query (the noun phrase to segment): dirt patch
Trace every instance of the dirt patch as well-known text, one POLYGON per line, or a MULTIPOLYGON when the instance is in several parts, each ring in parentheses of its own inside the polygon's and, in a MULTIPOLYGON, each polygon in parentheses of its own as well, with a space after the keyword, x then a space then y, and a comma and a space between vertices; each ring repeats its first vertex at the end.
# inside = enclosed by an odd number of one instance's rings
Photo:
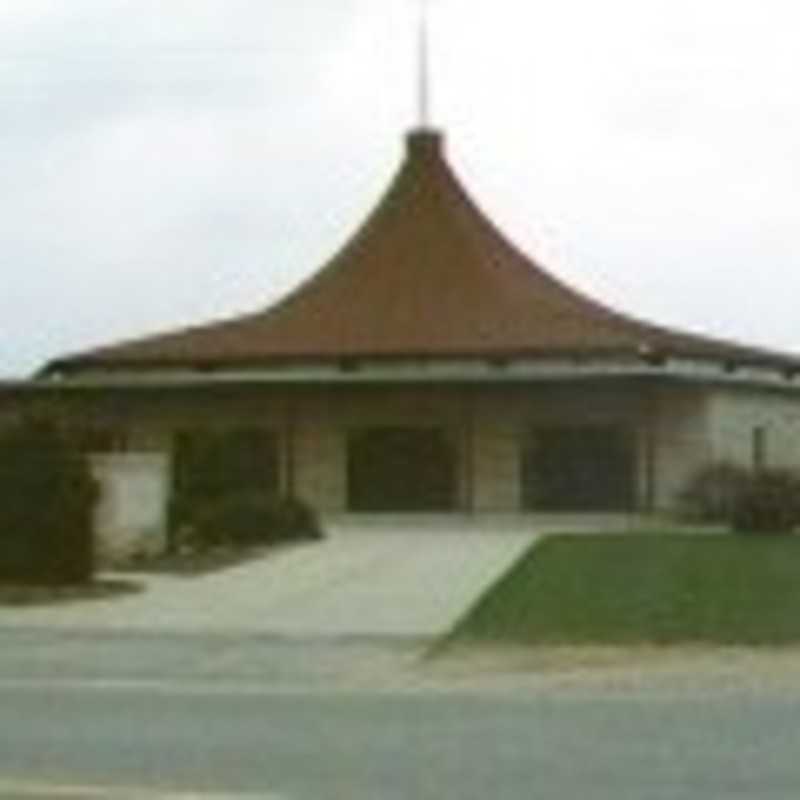
POLYGON ((430 681, 455 688, 474 688, 516 691, 524 690, 548 692, 685 692, 760 692, 771 691, 800 693, 800 646, 773 648, 721 647, 700 645, 615 647, 604 646, 495 647, 458 645, 427 661, 425 672, 430 681))
POLYGON ((30 586, 0 583, 0 607, 23 607, 55 605, 88 600, 104 600, 117 596, 134 594, 143 590, 142 584, 134 581, 123 580, 99 579, 88 584, 72 586, 30 586))
POLYGON ((221 549, 201 552, 190 552, 152 556, 143 556, 113 566, 113 571, 121 573, 162 574, 188 577, 201 576, 245 563, 264 557, 267 553, 266 549, 240 550, 221 549))
POLYGON ((136 559, 113 565, 113 572, 125 574, 157 574, 191 578, 203 576, 254 561, 264 559, 289 549, 314 543, 313 542, 282 542, 267 546, 244 548, 217 548, 206 550, 188 550, 183 552, 153 556, 141 556, 136 559))

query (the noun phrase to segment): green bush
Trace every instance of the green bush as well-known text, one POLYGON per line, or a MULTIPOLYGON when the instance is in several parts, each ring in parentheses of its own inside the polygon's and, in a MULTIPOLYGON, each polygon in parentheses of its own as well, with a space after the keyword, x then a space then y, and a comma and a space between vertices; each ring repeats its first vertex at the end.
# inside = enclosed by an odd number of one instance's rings
POLYGON ((272 528, 280 538, 310 540, 322 538, 322 529, 318 516, 309 504, 296 497, 274 497, 271 504, 270 514, 272 528))
POLYGON ((45 422, 28 420, 4 432, 0 437, 0 580, 17 583, 54 585, 82 583, 90 580, 94 571, 93 524, 92 512, 98 493, 84 456, 72 449, 53 426, 45 422))
POLYGON ((243 491, 212 500, 195 509, 188 527, 193 545, 201 549, 219 546, 247 547, 271 544, 283 541, 304 540, 320 538, 322 534, 317 517, 309 505, 298 499, 272 496, 254 491, 243 491))
POLYGON ((753 474, 738 499, 731 518, 733 529, 738 532, 747 533, 757 533, 790 534, 800 520, 800 480, 794 473, 784 470, 762 470, 753 474))
POLYGON ((689 481, 680 498, 682 515, 691 521, 711 523, 723 523, 730 524, 743 494, 751 482, 751 473, 742 467, 723 462, 703 466, 689 481))
POLYGON ((212 500, 196 509, 189 524, 196 544, 202 548, 212 547, 221 545, 246 546, 257 544, 265 535, 265 522, 267 506, 266 499, 253 492, 243 492, 212 500))
POLYGON ((174 448, 173 481, 169 512, 170 528, 175 531, 193 522, 198 509, 224 502, 233 495, 257 494, 268 495, 276 492, 278 471, 277 456, 278 450, 273 433, 257 428, 235 428, 227 430, 184 430, 176 436, 174 448))

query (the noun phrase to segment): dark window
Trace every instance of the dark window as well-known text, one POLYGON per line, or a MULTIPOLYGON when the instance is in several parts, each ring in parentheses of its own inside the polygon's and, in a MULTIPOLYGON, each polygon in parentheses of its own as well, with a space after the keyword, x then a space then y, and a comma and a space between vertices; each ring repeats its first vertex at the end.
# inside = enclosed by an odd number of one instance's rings
POLYGON ((608 426, 581 426, 544 428, 532 431, 523 445, 521 466, 522 500, 524 510, 561 511, 620 511, 632 509, 635 505, 636 489, 635 447, 633 434, 625 428, 608 426))
POLYGON ((765 426, 756 426, 752 432, 752 464, 754 470, 763 470, 767 465, 767 431, 765 426))
POLYGON ((451 511, 456 505, 456 459, 455 449, 444 428, 422 428, 388 427, 354 431, 349 435, 347 448, 348 506, 353 511, 451 511))

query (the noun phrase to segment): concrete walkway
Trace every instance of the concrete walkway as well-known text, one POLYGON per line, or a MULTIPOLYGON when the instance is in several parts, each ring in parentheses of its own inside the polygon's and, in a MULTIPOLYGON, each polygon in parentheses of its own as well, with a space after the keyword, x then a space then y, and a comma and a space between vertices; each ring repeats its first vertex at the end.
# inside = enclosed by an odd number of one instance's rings
POLYGON ((152 633, 242 633, 296 637, 430 637, 446 632, 483 591, 508 568, 536 538, 532 524, 522 518, 477 521, 451 518, 344 519, 330 523, 326 542, 279 551, 263 559, 202 577, 184 578, 157 576, 140 578, 148 585, 144 593, 103 600, 83 601, 54 607, 0 608, 0 627, 45 627, 50 629, 152 633))

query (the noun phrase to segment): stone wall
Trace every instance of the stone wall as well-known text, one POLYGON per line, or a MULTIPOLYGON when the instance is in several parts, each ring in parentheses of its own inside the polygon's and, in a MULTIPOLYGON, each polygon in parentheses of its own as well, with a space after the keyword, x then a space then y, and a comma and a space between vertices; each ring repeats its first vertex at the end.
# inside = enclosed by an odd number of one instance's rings
MULTIPOLYGON (((217 428, 257 425, 270 428, 278 434, 282 456, 282 487, 288 491, 290 481, 296 493, 323 512, 344 512, 347 507, 347 441, 350 431, 372 426, 439 426, 445 428, 456 446, 459 460, 458 481, 459 507, 478 512, 512 512, 521 509, 521 447, 526 436, 535 428, 556 425, 616 425, 628 427, 637 440, 638 480, 637 493, 643 505, 650 481, 655 506, 667 508, 693 469, 707 458, 706 413, 702 392, 684 388, 658 395, 656 404, 637 387, 589 384, 541 385, 527 386, 469 387, 322 387, 291 391, 277 387, 229 397, 197 396, 144 406, 138 414, 133 406, 124 412, 133 448, 168 455, 172 431, 199 426, 217 428)), ((101 420, 110 416, 99 408, 94 416, 101 420)))
POLYGON ((796 469, 800 468, 800 397, 793 394, 758 392, 741 388, 720 388, 711 393, 709 414, 710 424, 709 436, 712 455, 715 461, 729 461, 749 468, 755 466, 756 436, 762 437, 763 466, 796 469))
POLYGON ((641 508, 672 509, 681 490, 697 468, 716 459, 751 465, 754 428, 764 428, 768 464, 797 466, 800 449, 800 401, 793 396, 738 388, 709 388, 686 384, 659 385, 610 381, 553 384, 434 386, 337 386, 217 388, 201 392, 110 392, 49 403, 62 421, 114 426, 124 430, 128 452, 95 459, 96 469, 108 492, 98 516, 103 541, 118 542, 121 549, 163 546, 165 519, 154 510, 169 489, 171 442, 176 431, 197 428, 265 427, 277 433, 281 458, 281 488, 292 489, 322 512, 343 512, 347 506, 347 439, 352 431, 372 426, 423 426, 444 428, 454 444, 459 461, 457 496, 461 510, 481 512, 518 511, 521 506, 521 449, 526 437, 539 426, 623 425, 634 436, 637 456, 637 494, 641 508))
MULTIPOLYGON (((295 491, 324 512, 346 511, 346 456, 348 432, 359 427, 404 425, 441 426, 448 431, 456 445, 460 461, 458 493, 461 509, 479 512, 511 512, 521 510, 521 446, 527 434, 537 427, 552 425, 616 425, 627 427, 637 439, 643 424, 641 393, 634 388, 592 387, 555 387, 543 385, 534 387, 500 387, 424 388, 325 390, 308 394, 297 403, 293 419, 294 460, 293 467, 295 491)), ((674 424, 668 433, 674 434, 674 424)))
POLYGON ((700 387, 685 386, 661 388, 653 393, 648 402, 647 416, 649 420, 643 428, 653 436, 652 452, 651 503, 653 510, 668 511, 678 507, 680 494, 696 471, 714 457, 709 436, 709 427, 712 412, 709 403, 708 390, 700 387))
POLYGON ((95 532, 97 553, 101 564, 123 561, 136 554, 156 554, 164 551, 167 541, 167 512, 170 480, 169 457, 165 454, 143 453, 93 455, 91 462, 92 472, 99 485, 100 499, 95 511, 95 532))
POLYGON ((295 492, 322 512, 344 512, 347 508, 347 440, 352 431, 373 426, 443 426, 457 442, 463 423, 461 404, 456 393, 434 388, 423 390, 407 387, 399 387, 393 390, 371 387, 361 389, 341 387, 337 390, 328 389, 310 390, 295 397, 292 405, 291 426, 294 454, 292 468, 295 492))
POLYGON ((309 418, 297 425, 294 440, 294 492, 318 511, 331 512, 340 512, 346 509, 346 459, 341 434, 334 426, 321 420, 309 418))

